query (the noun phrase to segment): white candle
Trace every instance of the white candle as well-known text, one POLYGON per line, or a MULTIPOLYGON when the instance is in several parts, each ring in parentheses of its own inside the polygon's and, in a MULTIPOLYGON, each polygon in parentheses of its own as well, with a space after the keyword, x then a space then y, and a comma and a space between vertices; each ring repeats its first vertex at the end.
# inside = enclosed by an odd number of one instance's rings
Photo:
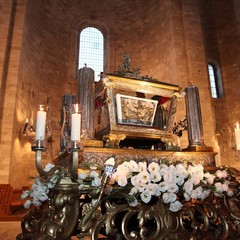
POLYGON ((81 123, 81 115, 82 114, 78 113, 78 107, 76 104, 76 112, 72 114, 71 127, 71 141, 80 141, 80 137, 81 123))
POLYGON ((46 120, 46 113, 43 109, 41 105, 40 108, 39 112, 38 110, 37 113, 36 130, 36 140, 44 140, 45 136, 45 132, 46 120))
POLYGON ((240 150, 240 131, 238 122, 236 123, 235 134, 236 148, 238 150, 240 150))

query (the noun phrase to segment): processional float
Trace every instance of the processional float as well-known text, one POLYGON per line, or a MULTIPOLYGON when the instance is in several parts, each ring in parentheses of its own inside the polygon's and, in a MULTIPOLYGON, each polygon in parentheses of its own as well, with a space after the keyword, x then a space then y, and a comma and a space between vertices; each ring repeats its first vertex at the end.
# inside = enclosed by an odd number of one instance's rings
MULTIPOLYGON (((129 57, 126 53, 118 71, 112 74, 102 74, 99 82, 95 83, 93 70, 87 67, 79 69, 78 90, 77 95, 65 94, 62 99, 60 153, 50 169, 43 169, 41 161, 42 154, 46 149, 44 142, 46 111, 39 110, 39 125, 36 131, 38 135, 32 149, 35 153, 35 161, 40 177, 36 182, 35 187, 43 186, 47 197, 41 206, 33 208, 22 221, 22 232, 17 236, 17 240, 28 239, 51 239, 66 240, 75 235, 79 240, 88 237, 92 239, 150 239, 154 240, 163 239, 238 239, 240 235, 239 186, 232 171, 224 169, 215 170, 215 152, 204 144, 199 95, 197 87, 190 85, 183 91, 185 94, 189 147, 184 150, 173 144, 172 129, 178 101, 182 95, 180 87, 176 85, 160 82, 147 76, 142 77, 138 68, 131 70, 129 57), (192 170, 195 163, 199 168, 197 172, 202 174, 208 169, 210 175, 203 175, 199 182, 195 184, 187 201, 186 195, 190 190, 184 187, 189 178, 193 180, 194 173, 184 176, 184 172, 192 170), (133 170, 137 166, 146 167, 145 172, 149 173, 149 180, 145 182, 145 189, 134 192, 134 173, 142 174, 139 169, 133 170), (123 166, 127 167, 127 172, 132 174, 125 179, 127 183, 112 184, 112 176, 119 177, 119 171, 123 166), (217 194, 209 190, 204 192, 208 184, 209 176, 214 176, 215 186, 225 186, 226 190, 220 189, 217 194), (205 198, 193 197, 193 190, 199 190, 209 195, 205 198), (167 176, 175 179, 178 190, 168 187, 173 182, 167 182, 167 176), (150 186, 154 186, 154 193, 144 196, 150 186), (181 166, 182 174, 174 172, 166 173, 172 169, 176 169, 181 166), (171 201, 164 196, 171 196, 177 198, 171 201), (154 169, 159 169, 154 179, 151 174, 156 173, 154 169), (129 194, 129 180, 133 192, 129 194), (164 182, 170 183, 163 190, 164 182), (180 191, 181 187, 185 188, 185 192, 180 191), (79 109, 75 110, 78 103, 79 109), (180 177, 184 180, 181 184, 180 177)), ((30 197, 34 195, 30 190, 30 197)))

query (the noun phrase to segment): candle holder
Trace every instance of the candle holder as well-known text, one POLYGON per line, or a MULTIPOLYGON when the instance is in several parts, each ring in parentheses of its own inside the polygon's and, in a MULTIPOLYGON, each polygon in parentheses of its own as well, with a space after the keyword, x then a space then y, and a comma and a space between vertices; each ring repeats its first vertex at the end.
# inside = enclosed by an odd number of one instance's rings
POLYGON ((71 141, 71 145, 68 149, 68 152, 72 153, 78 151, 80 151, 82 149, 82 145, 81 141, 71 141))
POLYGON ((46 142, 45 140, 37 140, 33 143, 36 143, 31 147, 32 151, 36 151, 34 152, 39 151, 43 152, 47 151, 46 142))

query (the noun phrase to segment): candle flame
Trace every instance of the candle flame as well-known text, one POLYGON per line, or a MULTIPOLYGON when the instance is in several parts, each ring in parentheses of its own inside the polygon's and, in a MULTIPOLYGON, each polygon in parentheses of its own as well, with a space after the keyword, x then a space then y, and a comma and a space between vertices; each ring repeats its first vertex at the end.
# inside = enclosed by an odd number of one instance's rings
POLYGON ((77 103, 76 105, 75 103, 75 113, 78 113, 79 110, 77 109, 79 108, 77 103))
POLYGON ((236 125, 236 129, 239 129, 239 123, 237 121, 236 125))
POLYGON ((39 108, 40 111, 44 111, 44 105, 40 105, 39 108))

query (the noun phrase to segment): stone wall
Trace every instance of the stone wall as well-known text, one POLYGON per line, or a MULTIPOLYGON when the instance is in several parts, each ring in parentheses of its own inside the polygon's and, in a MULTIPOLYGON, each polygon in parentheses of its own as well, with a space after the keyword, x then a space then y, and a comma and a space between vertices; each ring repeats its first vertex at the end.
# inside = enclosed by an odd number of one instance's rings
POLYGON ((240 5, 239 1, 229 1, 227 5, 222 1, 210 1, 209 4, 203 5, 201 7, 204 14, 203 17, 203 26, 205 38, 205 43, 207 60, 215 60, 220 64, 224 94, 222 98, 212 99, 212 103, 214 107, 215 119, 218 132, 219 153, 221 154, 222 164, 238 168, 240 168, 239 153, 234 150, 235 146, 234 129, 237 121, 240 121, 240 113, 238 105, 239 103, 239 90, 238 90, 240 75, 239 59, 240 45, 239 47, 240 39, 240 19, 239 17, 240 5))
POLYGON ((13 149, 15 145, 19 146, 19 128, 20 124, 17 106, 17 95, 20 84, 19 79, 19 74, 20 58, 22 43, 22 35, 24 23, 25 11, 25 1, 19 1, 15 3, 14 1, 1 1, 0 4, 1 8, 0 13, 1 19, 0 23, 1 47, 0 55, 1 67, 0 71, 2 76, 0 80, 1 84, 0 105, 0 157, 0 183, 7 183, 11 180, 10 169, 19 153, 19 148, 13 149))

